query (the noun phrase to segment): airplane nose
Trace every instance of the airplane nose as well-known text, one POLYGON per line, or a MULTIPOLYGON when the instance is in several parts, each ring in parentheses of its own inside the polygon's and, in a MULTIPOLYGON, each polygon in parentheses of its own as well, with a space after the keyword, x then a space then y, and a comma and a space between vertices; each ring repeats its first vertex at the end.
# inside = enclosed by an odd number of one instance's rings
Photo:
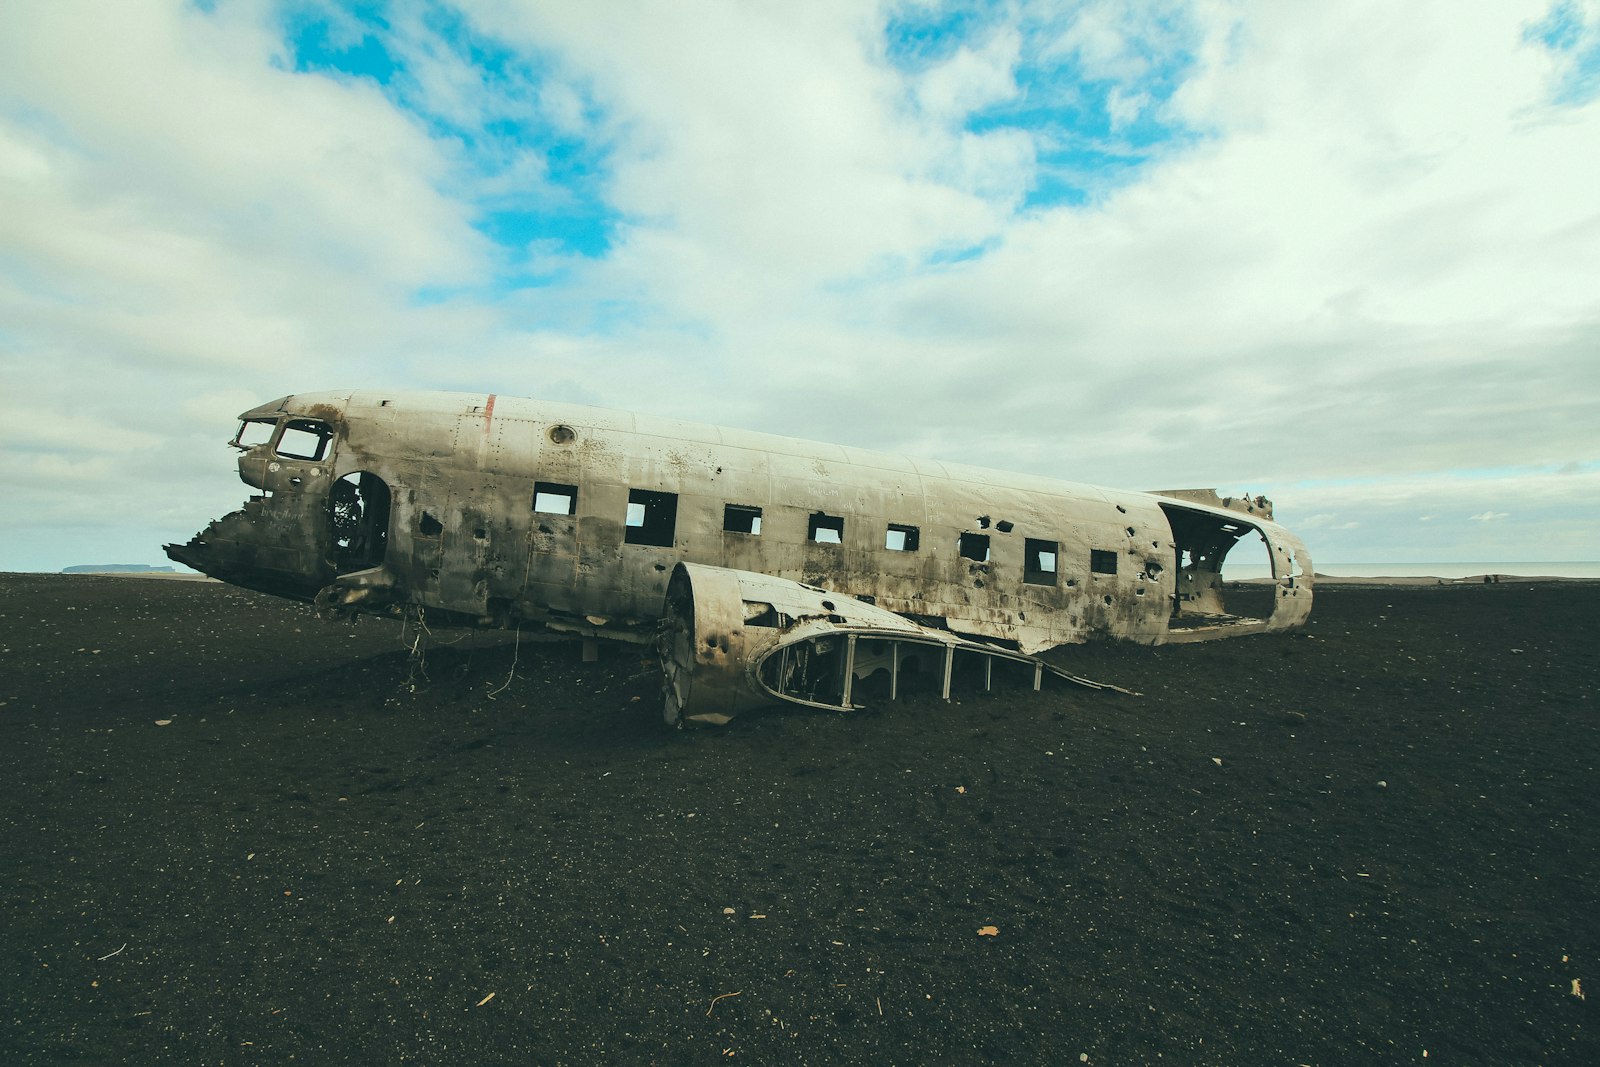
POLYGON ((203 542, 197 537, 186 545, 170 544, 164 545, 164 551, 169 559, 199 572, 209 574, 209 561, 203 542))
POLYGON ((169 558, 204 574, 243 587, 301 600, 311 600, 332 575, 332 567, 320 559, 316 545, 308 545, 303 524, 277 521, 265 513, 263 498, 253 498, 244 508, 214 521, 183 545, 170 544, 163 547, 169 558))

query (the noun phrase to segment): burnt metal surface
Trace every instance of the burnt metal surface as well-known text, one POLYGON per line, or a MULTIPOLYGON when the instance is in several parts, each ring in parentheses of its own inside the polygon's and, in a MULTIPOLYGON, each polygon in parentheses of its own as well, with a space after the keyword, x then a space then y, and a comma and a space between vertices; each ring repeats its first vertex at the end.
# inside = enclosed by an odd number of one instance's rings
MULTIPOLYGON (((468 625, 531 626, 587 637, 650 643, 672 611, 667 589, 679 564, 693 565, 693 596, 727 600, 751 574, 825 591, 874 610, 864 627, 898 634, 901 624, 1026 654, 1102 636, 1153 644, 1276 631, 1300 625, 1310 611, 1312 566, 1304 544, 1271 519, 1271 503, 1259 497, 1220 498, 1213 490, 1129 492, 616 411, 487 395, 404 392, 305 393, 272 401, 241 415, 239 473, 259 495, 167 554, 176 561, 234 584, 306 600, 325 610, 394 613, 425 609, 431 619, 468 625), (1220 568, 1230 549, 1252 536, 1264 542, 1273 571, 1270 608, 1250 615, 1231 608, 1220 568)), ((693 672, 697 693, 714 693, 721 684, 696 649, 693 672)), ((708 708, 714 698, 694 695, 679 707, 708 708)))

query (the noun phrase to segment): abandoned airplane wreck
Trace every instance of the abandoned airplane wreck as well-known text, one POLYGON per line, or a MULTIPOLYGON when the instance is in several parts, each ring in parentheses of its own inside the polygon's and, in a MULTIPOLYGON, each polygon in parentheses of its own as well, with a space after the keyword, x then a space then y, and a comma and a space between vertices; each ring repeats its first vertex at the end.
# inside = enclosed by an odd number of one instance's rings
POLYGON ((744 709, 780 701, 839 710, 913 690, 949 695, 953 685, 1042 684, 1048 678, 1095 686, 1036 659, 1035 652, 1105 636, 1151 645, 1279 631, 1303 624, 1312 604, 1311 561, 1301 541, 1275 522, 1265 498, 1222 499, 1212 490, 1129 492, 616 411, 489 395, 422 392, 324 392, 285 397, 243 413, 235 439, 241 480, 260 492, 184 544, 165 547, 171 559, 235 585, 311 602, 325 611, 395 614, 426 610, 431 620, 478 626, 537 628, 583 638, 656 643, 662 658, 667 722, 721 723, 744 709), (1264 543, 1274 582, 1249 612, 1224 605, 1221 566, 1231 549, 1251 535, 1264 543))

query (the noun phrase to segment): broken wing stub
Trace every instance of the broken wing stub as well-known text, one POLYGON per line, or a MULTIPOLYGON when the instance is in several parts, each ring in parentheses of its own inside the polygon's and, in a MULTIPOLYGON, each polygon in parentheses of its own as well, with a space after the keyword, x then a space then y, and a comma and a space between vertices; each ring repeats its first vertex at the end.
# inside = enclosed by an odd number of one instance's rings
POLYGON ((872 701, 914 693, 935 694, 947 700, 955 689, 991 689, 1002 686, 1039 690, 1047 677, 1091 688, 1133 694, 1128 690, 1075 676, 1034 657, 920 624, 866 602, 814 586, 759 573, 680 562, 670 580, 658 644, 663 673, 664 719, 674 725, 723 725, 743 711, 780 702, 834 711, 857 710, 872 701))

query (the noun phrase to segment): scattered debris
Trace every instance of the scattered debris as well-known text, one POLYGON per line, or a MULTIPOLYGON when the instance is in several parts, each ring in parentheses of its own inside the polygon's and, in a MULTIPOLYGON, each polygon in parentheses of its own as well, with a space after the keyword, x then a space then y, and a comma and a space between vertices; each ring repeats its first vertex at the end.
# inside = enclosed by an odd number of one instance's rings
POLYGON ((481 1000, 474 1006, 478 1007, 482 1007, 495 998, 496 993, 492 991, 481 1000))
POLYGON ((727 993, 719 995, 712 1000, 709 1005, 706 1014, 708 1018, 711 1015, 715 1005, 719 1001, 731 997, 736 997, 740 995, 742 991, 736 991, 731 993, 727 993))
POLYGON ((489 690, 486 695, 488 699, 493 700, 511 685, 514 679, 520 651, 521 635, 521 628, 519 624, 516 629, 515 640, 513 651, 512 662, 505 681, 499 686, 489 690))
POLYGON ((977 929, 977 935, 980 936, 994 937, 998 935, 999 931, 997 926, 991 925, 987 925, 977 929))

